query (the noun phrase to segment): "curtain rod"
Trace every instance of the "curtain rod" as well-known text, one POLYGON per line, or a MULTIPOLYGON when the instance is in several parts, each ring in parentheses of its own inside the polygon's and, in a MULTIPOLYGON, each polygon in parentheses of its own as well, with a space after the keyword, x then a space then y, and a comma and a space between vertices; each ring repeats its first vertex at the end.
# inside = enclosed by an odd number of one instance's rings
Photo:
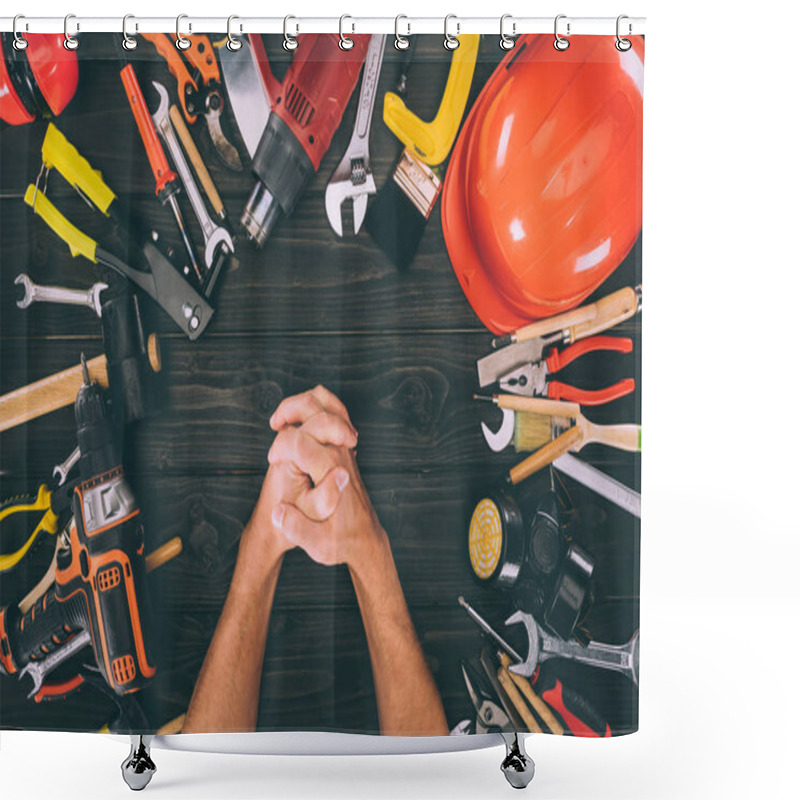
MULTIPOLYGON (((290 16, 287 23, 284 17, 234 17, 230 27, 233 34, 264 33, 283 34, 285 23, 291 36, 301 33, 340 33, 340 24, 344 33, 377 33, 394 34, 397 23, 400 35, 419 34, 444 34, 445 17, 403 17, 345 17, 342 23, 339 17, 318 17, 290 16)), ((561 14, 558 24, 560 35, 615 35, 617 28, 617 17, 571 17, 561 14)), ((499 34, 501 17, 460 17, 450 16, 448 30, 453 34, 499 34)), ((518 17, 504 14, 503 29, 509 34, 554 33, 555 17, 518 17)), ((122 32, 122 17, 89 17, 69 15, 69 34, 105 32, 122 32)), ((180 33, 227 33, 229 24, 228 17, 198 17, 183 14, 180 21, 180 33)), ((65 17, 46 17, 26 16, 18 18, 17 29, 18 33, 64 33, 65 17)), ((125 28, 130 36, 138 32, 176 32, 176 17, 139 17, 131 16, 125 28)), ((645 17, 628 17, 623 19, 620 31, 622 35, 645 34, 645 17)), ((2 16, 0 20, 0 31, 10 33, 13 29, 14 17, 2 16)))

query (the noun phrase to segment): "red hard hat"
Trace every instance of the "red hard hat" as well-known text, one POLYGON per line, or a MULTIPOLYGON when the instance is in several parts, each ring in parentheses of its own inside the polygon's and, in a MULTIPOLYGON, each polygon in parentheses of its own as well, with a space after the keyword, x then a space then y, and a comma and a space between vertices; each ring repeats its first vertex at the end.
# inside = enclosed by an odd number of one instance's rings
POLYGON ((607 278, 631 250, 641 228, 642 97, 644 44, 641 37, 632 37, 633 47, 625 53, 614 48, 615 37, 575 36, 566 51, 556 51, 551 34, 520 36, 479 95, 457 140, 447 172, 442 195, 442 223, 449 256, 465 295, 482 322, 495 333, 507 333, 534 319, 550 316, 578 305, 607 278))
POLYGON ((0 38, 0 118, 12 125, 19 125, 33 121, 37 115, 47 116, 60 114, 74 95, 78 81, 78 63, 76 53, 63 47, 63 36, 56 34, 30 34, 26 36, 29 45, 23 50, 17 50, 12 46, 13 39, 10 34, 3 34, 0 38))

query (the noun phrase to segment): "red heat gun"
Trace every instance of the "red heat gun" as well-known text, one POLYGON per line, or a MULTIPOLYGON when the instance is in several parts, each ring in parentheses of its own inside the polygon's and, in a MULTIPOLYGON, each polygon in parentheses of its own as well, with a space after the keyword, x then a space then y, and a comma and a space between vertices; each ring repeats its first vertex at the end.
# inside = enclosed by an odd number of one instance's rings
POLYGON ((371 37, 367 35, 351 36, 355 46, 344 52, 339 46, 339 36, 331 34, 306 34, 298 37, 294 58, 282 82, 278 83, 270 73, 260 37, 251 37, 273 102, 268 121, 253 159, 252 168, 257 180, 243 213, 241 223, 250 238, 258 246, 262 246, 282 213, 288 215, 292 212, 300 195, 315 175, 337 129, 358 79, 371 37))

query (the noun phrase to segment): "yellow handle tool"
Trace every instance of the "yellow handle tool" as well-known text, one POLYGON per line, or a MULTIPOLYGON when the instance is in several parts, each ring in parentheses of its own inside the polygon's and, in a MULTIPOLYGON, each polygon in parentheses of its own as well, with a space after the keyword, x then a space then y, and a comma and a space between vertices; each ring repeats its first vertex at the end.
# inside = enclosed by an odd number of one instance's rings
POLYGON ((72 224, 52 203, 45 194, 37 190, 34 185, 28 185, 24 199, 26 204, 30 206, 37 215, 41 217, 52 230, 69 246, 72 256, 82 255, 92 262, 97 263, 96 253, 97 243, 72 224))
POLYGON ((423 161, 432 166, 442 163, 450 152, 465 110, 474 73, 480 39, 480 35, 465 35, 458 37, 460 45, 453 53, 449 74, 439 109, 433 121, 425 122, 408 109, 401 97, 391 91, 386 94, 384 100, 384 121, 397 138, 423 161))
POLYGON ((26 531, 32 529, 20 547, 14 552, 0 554, 0 573, 5 572, 15 567, 29 552, 40 535, 44 532, 53 535, 58 532, 58 518, 51 508, 51 493, 45 484, 41 484, 36 496, 27 496, 14 498, 0 505, 0 530, 5 531, 11 524, 18 524, 27 525, 26 531))
POLYGON ((99 170, 95 170, 90 164, 51 122, 48 127, 42 147, 42 158, 44 167, 48 170, 55 168, 71 186, 89 199, 104 215, 108 216, 110 206, 117 197, 104 181, 99 170))

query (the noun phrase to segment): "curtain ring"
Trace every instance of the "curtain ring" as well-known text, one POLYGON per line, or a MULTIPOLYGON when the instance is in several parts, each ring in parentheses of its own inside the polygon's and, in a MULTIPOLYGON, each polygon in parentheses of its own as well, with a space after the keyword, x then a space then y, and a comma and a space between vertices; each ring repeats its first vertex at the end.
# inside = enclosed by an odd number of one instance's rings
MULTIPOLYGON (((16 14, 13 19, 13 24, 12 28, 13 32, 13 46, 15 50, 22 51, 26 49, 29 44, 27 40, 17 29, 18 21, 27 18, 21 14, 16 14)), ((28 27, 27 21, 25 24, 25 30, 27 33, 28 27)))
MULTIPOLYGON (((288 33, 288 24, 289 20, 296 20, 296 17, 289 15, 284 18, 283 32, 284 38, 283 46, 286 51, 294 51, 298 46, 298 42, 296 38, 288 33)), ((299 26, 297 26, 297 30, 299 33, 299 26)))
MULTIPOLYGON (((555 17, 554 28, 554 33, 555 37, 554 44, 555 49, 559 51, 564 51, 569 48, 570 43, 568 39, 559 35, 559 21, 562 19, 567 19, 567 15, 563 14, 560 14, 555 17)), ((570 23, 568 20, 566 28, 566 33, 568 37, 570 34, 570 23)))
POLYGON ((516 28, 516 24, 513 20, 513 15, 509 14, 504 14, 500 20, 500 39, 499 43, 500 49, 506 51, 510 50, 515 46, 516 28), (504 24, 507 19, 512 19, 512 31, 511 36, 506 35, 504 29, 504 24))
MULTIPOLYGON (((344 36, 343 31, 344 20, 352 20, 351 16, 347 14, 340 16, 339 25, 339 38, 340 36, 339 47, 344 51, 348 51, 352 49, 355 43, 353 39, 348 37, 344 36)), ((353 23, 352 27, 354 33, 355 27, 353 23)))
POLYGON ((457 19, 457 14, 449 14, 445 17, 444 24, 444 40, 443 44, 445 48, 450 51, 454 51, 458 48, 460 43, 457 37, 460 32, 460 23, 457 19), (452 19, 456 19, 456 35, 452 36, 449 32, 449 21, 452 19))
MULTIPOLYGON (((231 52, 235 52, 241 49, 242 45, 242 41, 234 36, 231 31, 231 24, 233 20, 239 19, 239 17, 235 15, 228 16, 227 29, 227 41, 226 46, 231 52)), ((242 31, 242 27, 240 24, 240 32, 242 31)))
MULTIPOLYGON (((630 18, 626 15, 621 15, 617 17, 616 26, 616 41, 615 45, 618 51, 623 52, 629 51, 633 44, 630 39, 622 38, 620 34, 621 20, 630 18)), ((632 30, 632 26, 628 22, 628 33, 630 34, 632 30)))
POLYGON ((401 36, 399 32, 399 23, 401 19, 408 19, 407 15, 398 15, 395 19, 395 39, 394 46, 399 51, 404 51, 408 49, 410 45, 410 40, 406 37, 410 36, 410 23, 407 23, 407 31, 406 36, 401 36))
MULTIPOLYGON (((179 14, 176 19, 176 37, 175 44, 178 50, 183 51, 188 50, 191 46, 191 40, 181 34, 180 28, 181 20, 188 18, 188 14, 179 14)), ((191 34, 191 22, 189 25, 189 31, 191 34)))
MULTIPOLYGON (((68 28, 70 19, 76 19, 76 14, 67 14, 64 19, 64 40, 63 44, 64 48, 70 51, 74 51, 78 49, 79 43, 78 39, 70 35, 68 28)), ((80 29, 79 23, 76 23, 76 31, 77 33, 80 29)))
MULTIPOLYGON (((127 31, 127 23, 129 19, 135 19, 134 15, 128 14, 123 17, 122 28, 122 45, 124 49, 130 51, 135 49, 138 45, 138 40, 134 37, 128 36, 127 31)), ((135 23, 134 29, 138 32, 138 23, 135 23)))

